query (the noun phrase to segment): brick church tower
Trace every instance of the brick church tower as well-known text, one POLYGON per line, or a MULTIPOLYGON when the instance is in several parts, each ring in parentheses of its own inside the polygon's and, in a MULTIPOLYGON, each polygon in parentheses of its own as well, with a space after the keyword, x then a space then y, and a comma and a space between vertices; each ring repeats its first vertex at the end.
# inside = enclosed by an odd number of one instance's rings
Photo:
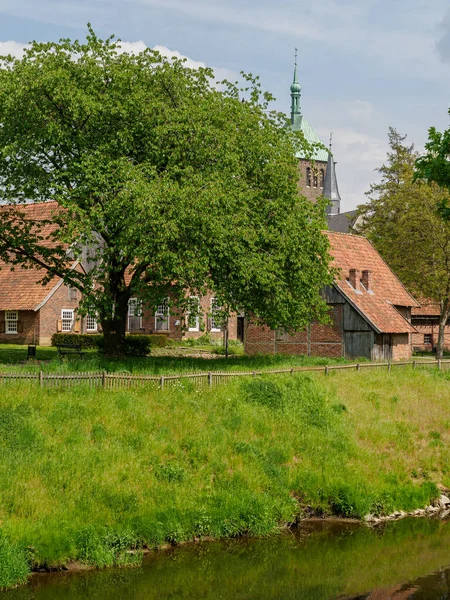
MULTIPOLYGON (((334 161, 331 152, 331 140, 330 142, 330 151, 320 148, 315 148, 310 156, 306 156, 299 152, 296 156, 299 160, 299 187, 303 195, 314 201, 320 196, 325 196, 330 202, 327 212, 329 216, 339 215, 340 211, 340 196, 338 187, 334 161)), ((293 81, 290 88, 291 94, 291 113, 289 127, 294 131, 300 131, 308 142, 312 144, 322 143, 317 134, 302 114, 300 101, 301 95, 301 87, 298 80, 297 65, 297 53, 295 53, 295 60, 293 81)))

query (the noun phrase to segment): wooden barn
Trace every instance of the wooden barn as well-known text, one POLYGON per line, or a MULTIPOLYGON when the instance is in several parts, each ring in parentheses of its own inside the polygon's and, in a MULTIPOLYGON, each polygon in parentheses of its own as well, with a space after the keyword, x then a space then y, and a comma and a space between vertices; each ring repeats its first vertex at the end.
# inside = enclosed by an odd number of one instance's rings
POLYGON ((361 236, 327 231, 333 263, 338 270, 338 274, 332 287, 324 289, 324 295, 330 308, 331 325, 313 323, 304 330, 291 333, 283 330, 275 331, 248 321, 245 330, 245 348, 247 354, 282 354, 355 358, 364 357, 373 360, 397 360, 410 358, 412 351, 412 335, 417 332, 411 324, 411 308, 419 306, 367 239, 361 236))

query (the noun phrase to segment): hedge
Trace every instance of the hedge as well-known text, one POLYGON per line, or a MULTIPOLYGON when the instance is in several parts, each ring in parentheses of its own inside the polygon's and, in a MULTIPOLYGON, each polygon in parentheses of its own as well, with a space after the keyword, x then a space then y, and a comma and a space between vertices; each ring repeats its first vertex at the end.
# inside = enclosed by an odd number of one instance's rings
MULTIPOLYGON (((151 335, 127 335, 125 341, 125 353, 131 355, 146 355, 150 353, 152 347, 165 347, 168 343, 168 338, 164 335, 153 334, 151 335)), ((66 344, 79 345, 83 349, 95 349, 102 350, 104 347, 104 340, 103 335, 98 334, 54 333, 51 339, 52 346, 56 346, 66 344)))

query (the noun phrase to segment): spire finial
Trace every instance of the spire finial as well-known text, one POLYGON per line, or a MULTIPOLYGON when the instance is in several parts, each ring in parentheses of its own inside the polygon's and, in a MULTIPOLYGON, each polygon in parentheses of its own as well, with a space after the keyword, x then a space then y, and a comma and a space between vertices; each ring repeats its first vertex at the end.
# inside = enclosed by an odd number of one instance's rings
POLYGON ((293 82, 290 87, 291 95, 291 123, 293 124, 296 117, 301 115, 300 106, 301 87, 298 81, 297 69, 298 51, 299 49, 295 48, 294 61, 294 71, 293 82))
POLYGON ((329 139, 329 147, 331 153, 332 143, 333 132, 330 132, 329 139))

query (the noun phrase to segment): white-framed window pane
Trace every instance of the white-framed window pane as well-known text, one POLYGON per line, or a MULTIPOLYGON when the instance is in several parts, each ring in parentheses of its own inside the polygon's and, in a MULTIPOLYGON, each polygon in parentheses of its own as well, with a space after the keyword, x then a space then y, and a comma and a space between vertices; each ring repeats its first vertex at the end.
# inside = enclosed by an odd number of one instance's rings
POLYGON ((218 303, 216 298, 211 298, 211 317, 210 315, 211 323, 211 331, 220 331, 221 325, 221 307, 218 303))
POLYGON ((128 331, 132 332, 135 331, 140 331, 142 328, 142 303, 140 299, 136 298, 130 298, 128 305, 128 331))
POLYGON ((140 299, 136 298, 130 298, 128 302, 128 316, 138 317, 142 315, 142 303, 140 299))
POLYGON ((195 331, 193 332, 199 331, 199 325, 200 317, 199 313, 200 307, 200 302, 198 296, 191 296, 189 299, 189 311, 187 315, 187 322, 189 331, 195 331))
POLYGON ((167 297, 157 308, 155 312, 155 330, 160 331, 169 331, 169 318, 170 314, 169 309, 169 300, 167 297))
POLYGON ((88 314, 86 317, 86 330, 89 331, 97 331, 98 327, 96 317, 88 314))
POLYGON ((10 334, 18 334, 18 311, 5 311, 5 333, 10 334))
POLYGON ((62 309, 61 313, 62 331, 65 332, 69 332, 72 330, 74 321, 74 310, 72 309, 62 309))

